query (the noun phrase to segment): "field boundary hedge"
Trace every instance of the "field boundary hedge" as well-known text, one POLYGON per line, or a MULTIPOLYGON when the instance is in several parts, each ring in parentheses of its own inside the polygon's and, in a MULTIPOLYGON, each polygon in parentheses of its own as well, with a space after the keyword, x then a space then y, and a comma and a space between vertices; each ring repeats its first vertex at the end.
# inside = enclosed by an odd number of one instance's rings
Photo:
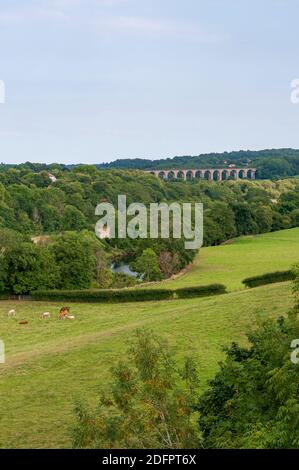
POLYGON ((86 290, 40 290, 31 293, 32 300, 39 301, 87 302, 96 303, 110 303, 131 302, 154 301, 201 297, 205 297, 214 295, 218 295, 226 293, 226 287, 221 284, 211 284, 211 285, 180 288, 175 290, 167 289, 126 289, 86 290))
POLYGON ((295 279, 295 274, 290 270, 286 270, 288 271, 278 271, 274 272, 266 273, 262 275, 251 277, 244 279, 242 282, 245 286, 251 288, 263 285, 274 283, 289 281, 295 279))
POLYGON ((8 300, 10 299, 10 295, 6 293, 0 293, 0 300, 8 300))
POLYGON ((212 285, 200 286, 180 288, 176 289, 175 292, 176 295, 179 299, 184 298, 203 297, 215 295, 225 294, 226 292, 226 288, 224 285, 220 284, 210 284, 212 285))

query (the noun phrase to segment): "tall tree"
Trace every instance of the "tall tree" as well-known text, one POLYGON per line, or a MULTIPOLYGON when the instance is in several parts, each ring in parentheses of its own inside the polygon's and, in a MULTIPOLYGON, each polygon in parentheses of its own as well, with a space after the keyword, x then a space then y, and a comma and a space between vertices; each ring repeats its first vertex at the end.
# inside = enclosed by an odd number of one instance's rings
POLYGON ((59 288, 66 289, 81 289, 90 288, 95 270, 95 260, 93 248, 93 245, 88 237, 84 233, 66 232, 64 234, 57 236, 54 242, 51 246, 51 250, 61 273, 61 278, 59 288))
POLYGON ((158 261, 158 258, 155 252, 151 248, 147 248, 142 252, 141 256, 137 259, 135 263, 132 263, 132 269, 134 270, 139 274, 143 276, 143 280, 147 281, 147 282, 161 279, 161 272, 158 261))
POLYGON ((34 290, 43 289, 52 289, 58 286, 60 278, 60 274, 59 267, 55 264, 55 259, 51 251, 46 247, 37 246, 30 242, 24 242, 7 249, 4 255, 4 264, 7 270, 6 289, 17 294, 28 294, 34 290))
POLYGON ((198 377, 194 363, 190 358, 186 358, 182 368, 175 362, 168 345, 150 331, 144 330, 139 330, 131 347, 128 352, 128 360, 120 361, 112 370, 113 381, 109 392, 102 392, 99 404, 95 409, 90 409, 86 404, 81 403, 76 406, 77 423, 73 431, 73 440, 75 448, 146 448, 191 448, 200 446, 200 437, 194 420, 195 414, 194 408, 198 386, 198 377))

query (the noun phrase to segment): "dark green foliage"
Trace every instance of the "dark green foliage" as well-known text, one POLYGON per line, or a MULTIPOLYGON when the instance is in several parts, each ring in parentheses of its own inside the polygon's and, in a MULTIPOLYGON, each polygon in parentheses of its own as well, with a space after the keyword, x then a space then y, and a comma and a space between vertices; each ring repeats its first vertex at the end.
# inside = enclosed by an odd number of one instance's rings
POLYGON ((175 292, 177 296, 181 299, 185 298, 200 297, 204 297, 208 296, 225 294, 226 292, 226 288, 224 285, 220 284, 213 284, 211 285, 203 286, 189 287, 181 288, 176 290, 175 292))
POLYGON ((259 203, 252 208, 252 212, 253 216, 258 228, 258 233, 263 233, 270 232, 272 227, 273 221, 273 211, 271 207, 269 205, 267 206, 263 204, 259 203))
POLYGON ((121 289, 119 288, 134 287, 139 282, 135 277, 122 273, 113 273, 112 275, 111 273, 111 278, 112 288, 121 289))
MULTIPOLYGON (((87 173, 92 179, 96 173, 96 168, 107 169, 123 169, 123 170, 179 168, 200 168, 211 167, 220 168, 232 164, 242 167, 248 165, 258 168, 258 176, 261 178, 281 178, 299 174, 299 149, 283 148, 281 149, 271 149, 254 151, 244 150, 230 152, 203 154, 195 156, 178 156, 171 158, 156 160, 148 160, 139 158, 131 159, 126 159, 122 158, 110 163, 105 163, 94 166, 90 165, 67 165, 53 164, 49 165, 29 162, 19 165, 0 164, 0 174, 3 174, 1 181, 12 184, 18 181, 21 174, 24 181, 28 184, 29 182, 41 187, 47 183, 47 178, 45 171, 50 172, 56 176, 73 172, 77 172, 82 181, 89 181, 86 175, 87 173), (37 173, 39 176, 33 177, 31 173, 37 173)), ((97 184, 98 192, 104 194, 109 183, 102 182, 97 184)))
POLYGON ((148 282, 152 281, 156 281, 161 280, 162 276, 158 261, 158 258, 155 252, 151 248, 147 248, 149 249, 144 250, 140 256, 133 264, 132 262, 131 268, 141 276, 143 277, 144 281, 148 282))
POLYGON ((205 216, 210 219, 216 228, 216 239, 214 240, 214 244, 218 244, 225 240, 233 238, 237 235, 235 216, 234 212, 231 207, 227 205, 227 203, 217 201, 211 204, 209 208, 206 211, 205 216))
MULTIPOLYGON (((163 181, 141 171, 127 170, 101 170, 93 166, 81 165, 68 168, 62 165, 45 165, 28 163, 21 165, 0 165, 0 229, 9 229, 28 236, 27 243, 33 235, 49 235, 49 249, 56 259, 52 265, 54 272, 57 266, 61 275, 56 288, 64 289, 89 288, 105 288, 132 284, 124 279, 118 285, 111 274, 110 266, 113 261, 123 261, 135 267, 146 282, 171 277, 193 261, 196 250, 185 250, 184 239, 149 239, 114 239, 102 241, 101 248, 95 246, 96 240, 94 229, 97 218, 94 213, 96 205, 104 200, 117 205, 117 197, 121 194, 127 195, 127 205, 133 202, 142 202, 148 207, 151 202, 202 202, 204 206, 204 246, 217 245, 235 236, 261 233, 298 226, 299 222, 299 179, 275 182, 229 181, 221 183, 195 180, 191 182, 173 181, 163 181), (78 240, 70 241, 66 235, 55 240, 55 235, 69 230, 80 233, 78 240), (55 175, 56 181, 50 181, 49 173, 55 175), (81 235, 83 230, 89 233, 89 237, 81 235), (87 253, 84 258, 82 246, 87 253)), ((206 162, 220 166, 222 157, 229 163, 252 165, 250 152, 237 152, 229 154, 207 156, 206 162)), ((260 162, 268 158, 281 158, 277 150, 253 155, 260 162)), ((0 291, 5 289, 5 261, 2 257, 0 268, 0 291)), ((190 163, 190 158, 177 159, 163 162, 166 166, 190 163)), ((294 152, 286 150, 283 158, 297 160, 294 152)), ((200 160, 195 158, 194 164, 198 165, 200 160)))
POLYGON ((297 154, 294 158, 280 157, 279 155, 272 158, 262 159, 256 163, 259 170, 258 175, 262 178, 281 178, 298 174, 298 164, 299 160, 297 154))
POLYGON ((55 262, 59 269, 60 273, 60 282, 57 286, 58 288, 67 289, 88 289, 91 285, 94 274, 96 268, 93 244, 89 236, 85 236, 79 233, 71 232, 65 232, 65 233, 56 237, 50 248, 54 258, 55 262))
POLYGON ((289 281, 295 279, 295 274, 290 270, 286 270, 288 271, 279 271, 270 273, 266 273, 262 275, 252 277, 244 279, 242 282, 246 287, 250 287, 251 288, 263 285, 280 282, 289 281))
POLYGON ((291 213, 299 207, 299 194, 298 190, 294 190, 296 191, 290 191, 285 193, 281 195, 279 202, 279 209, 280 213, 289 215, 291 213))
POLYGON ((257 233, 259 232, 257 223, 256 223, 252 209, 249 203, 245 202, 233 203, 233 209, 235 216, 236 229, 238 235, 245 235, 257 233))
POLYGON ((299 208, 292 210, 289 215, 290 215, 291 222, 291 226, 294 227, 298 227, 299 225, 299 208))
POLYGON ((143 448, 147 449, 152 448, 166 449, 197 448, 201 445, 200 435, 196 426, 195 413, 195 407, 199 381, 195 364, 191 358, 185 358, 183 366, 177 363, 169 346, 151 331, 143 330, 138 330, 131 346, 125 359, 120 360, 112 369, 112 383, 102 389, 98 405, 92 408, 86 403, 81 401, 77 403, 75 410, 76 416, 76 423, 73 430, 73 447, 78 448, 143 448))
POLYGON ((59 268, 55 263, 55 259, 52 253, 49 249, 31 244, 33 243, 23 242, 13 248, 7 250, 4 256, 4 264, 6 268, 6 273, 4 281, 5 290, 18 294, 28 294, 33 291, 41 288, 50 289, 58 285, 60 280, 60 273, 59 268))
POLYGON ((8 300, 10 296, 10 295, 11 294, 7 293, 0 292, 0 300, 8 300))
POLYGON ((284 215, 278 212, 273 212, 272 231, 276 231, 284 229, 290 228, 292 224, 291 225, 291 220, 289 216, 288 215, 284 215))
POLYGON ((294 339, 299 338, 299 324, 298 313, 294 309, 287 318, 281 317, 276 321, 270 320, 247 336, 251 345, 247 348, 242 348, 235 344, 230 348, 226 350, 226 358, 215 378, 209 382, 209 389, 199 398, 198 410, 200 414, 199 427, 203 436, 205 448, 299 448, 299 397, 298 364, 291 362, 291 343, 294 339))
POLYGON ((115 290, 117 289, 97 290, 64 290, 42 291, 33 292, 32 295, 33 300, 63 301, 76 302, 105 302, 109 303, 128 302, 168 300, 173 299, 174 291, 166 289, 143 289, 139 288, 137 289, 123 289, 115 290))
POLYGON ((83 230, 87 225, 86 218, 85 218, 83 213, 78 209, 76 207, 67 205, 65 208, 64 213, 62 220, 62 225, 63 223, 64 230, 69 231, 83 230))
POLYGON ((172 158, 156 160, 137 159, 120 159, 110 163, 104 163, 98 166, 99 168, 138 169, 153 169, 186 168, 190 169, 195 168, 206 168, 211 167, 218 168, 227 167, 228 163, 241 167, 249 165, 258 169, 258 178, 282 178, 299 174, 299 150, 295 149, 270 149, 272 150, 248 151, 238 151, 218 153, 203 154, 196 156, 179 156, 172 158))
POLYGON ((36 292, 32 292, 32 296, 33 300, 61 301, 64 300, 72 302, 109 302, 113 303, 122 302, 155 301, 162 300, 170 300, 176 298, 182 298, 201 297, 213 295, 218 295, 226 293, 226 287, 220 284, 213 284, 213 285, 182 288, 174 290, 168 289, 141 289, 143 288, 130 289, 82 290, 54 290, 50 291, 44 290, 40 290, 36 292))

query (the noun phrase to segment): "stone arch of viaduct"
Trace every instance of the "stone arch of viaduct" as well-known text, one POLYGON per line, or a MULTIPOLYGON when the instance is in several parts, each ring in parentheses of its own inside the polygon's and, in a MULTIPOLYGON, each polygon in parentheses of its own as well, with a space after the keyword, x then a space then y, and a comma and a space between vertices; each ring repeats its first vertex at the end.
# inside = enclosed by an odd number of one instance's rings
POLYGON ((256 179, 256 168, 223 168, 219 169, 215 168, 206 168, 204 169, 195 169, 157 170, 146 170, 146 172, 166 180, 176 179, 187 180, 191 180, 195 178, 218 181, 221 181, 229 179, 249 179, 253 180, 256 179))

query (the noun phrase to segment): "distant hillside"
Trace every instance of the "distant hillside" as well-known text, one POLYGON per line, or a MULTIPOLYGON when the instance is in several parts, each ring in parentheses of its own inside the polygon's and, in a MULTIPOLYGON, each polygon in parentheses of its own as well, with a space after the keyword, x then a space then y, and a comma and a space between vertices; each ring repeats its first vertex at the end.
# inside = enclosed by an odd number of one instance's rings
POLYGON ((26 162, 22 164, 8 164, 0 163, 0 174, 10 170, 12 171, 17 170, 25 174, 29 171, 36 173, 46 171, 50 173, 69 172, 78 167, 83 168, 88 172, 88 168, 109 169, 132 170, 169 169, 189 169, 211 167, 227 167, 231 164, 241 167, 246 166, 254 167, 258 169, 257 178, 262 179, 279 179, 299 175, 299 149, 269 149, 257 151, 244 150, 229 152, 203 154, 195 156, 176 156, 172 158, 160 159, 156 160, 136 158, 130 159, 129 158, 119 159, 109 163, 101 163, 94 165, 64 164, 54 163, 50 164, 26 162))
POLYGON ((137 158, 133 159, 118 159, 110 163, 100 164, 96 167, 106 169, 111 168, 124 169, 139 169, 143 170, 147 169, 184 168, 226 167, 230 164, 235 164, 238 166, 253 166, 258 168, 258 178, 278 178, 299 175, 299 149, 268 149, 270 150, 250 151, 238 151, 218 153, 203 154, 196 156, 178 156, 170 158, 154 160, 137 158))

